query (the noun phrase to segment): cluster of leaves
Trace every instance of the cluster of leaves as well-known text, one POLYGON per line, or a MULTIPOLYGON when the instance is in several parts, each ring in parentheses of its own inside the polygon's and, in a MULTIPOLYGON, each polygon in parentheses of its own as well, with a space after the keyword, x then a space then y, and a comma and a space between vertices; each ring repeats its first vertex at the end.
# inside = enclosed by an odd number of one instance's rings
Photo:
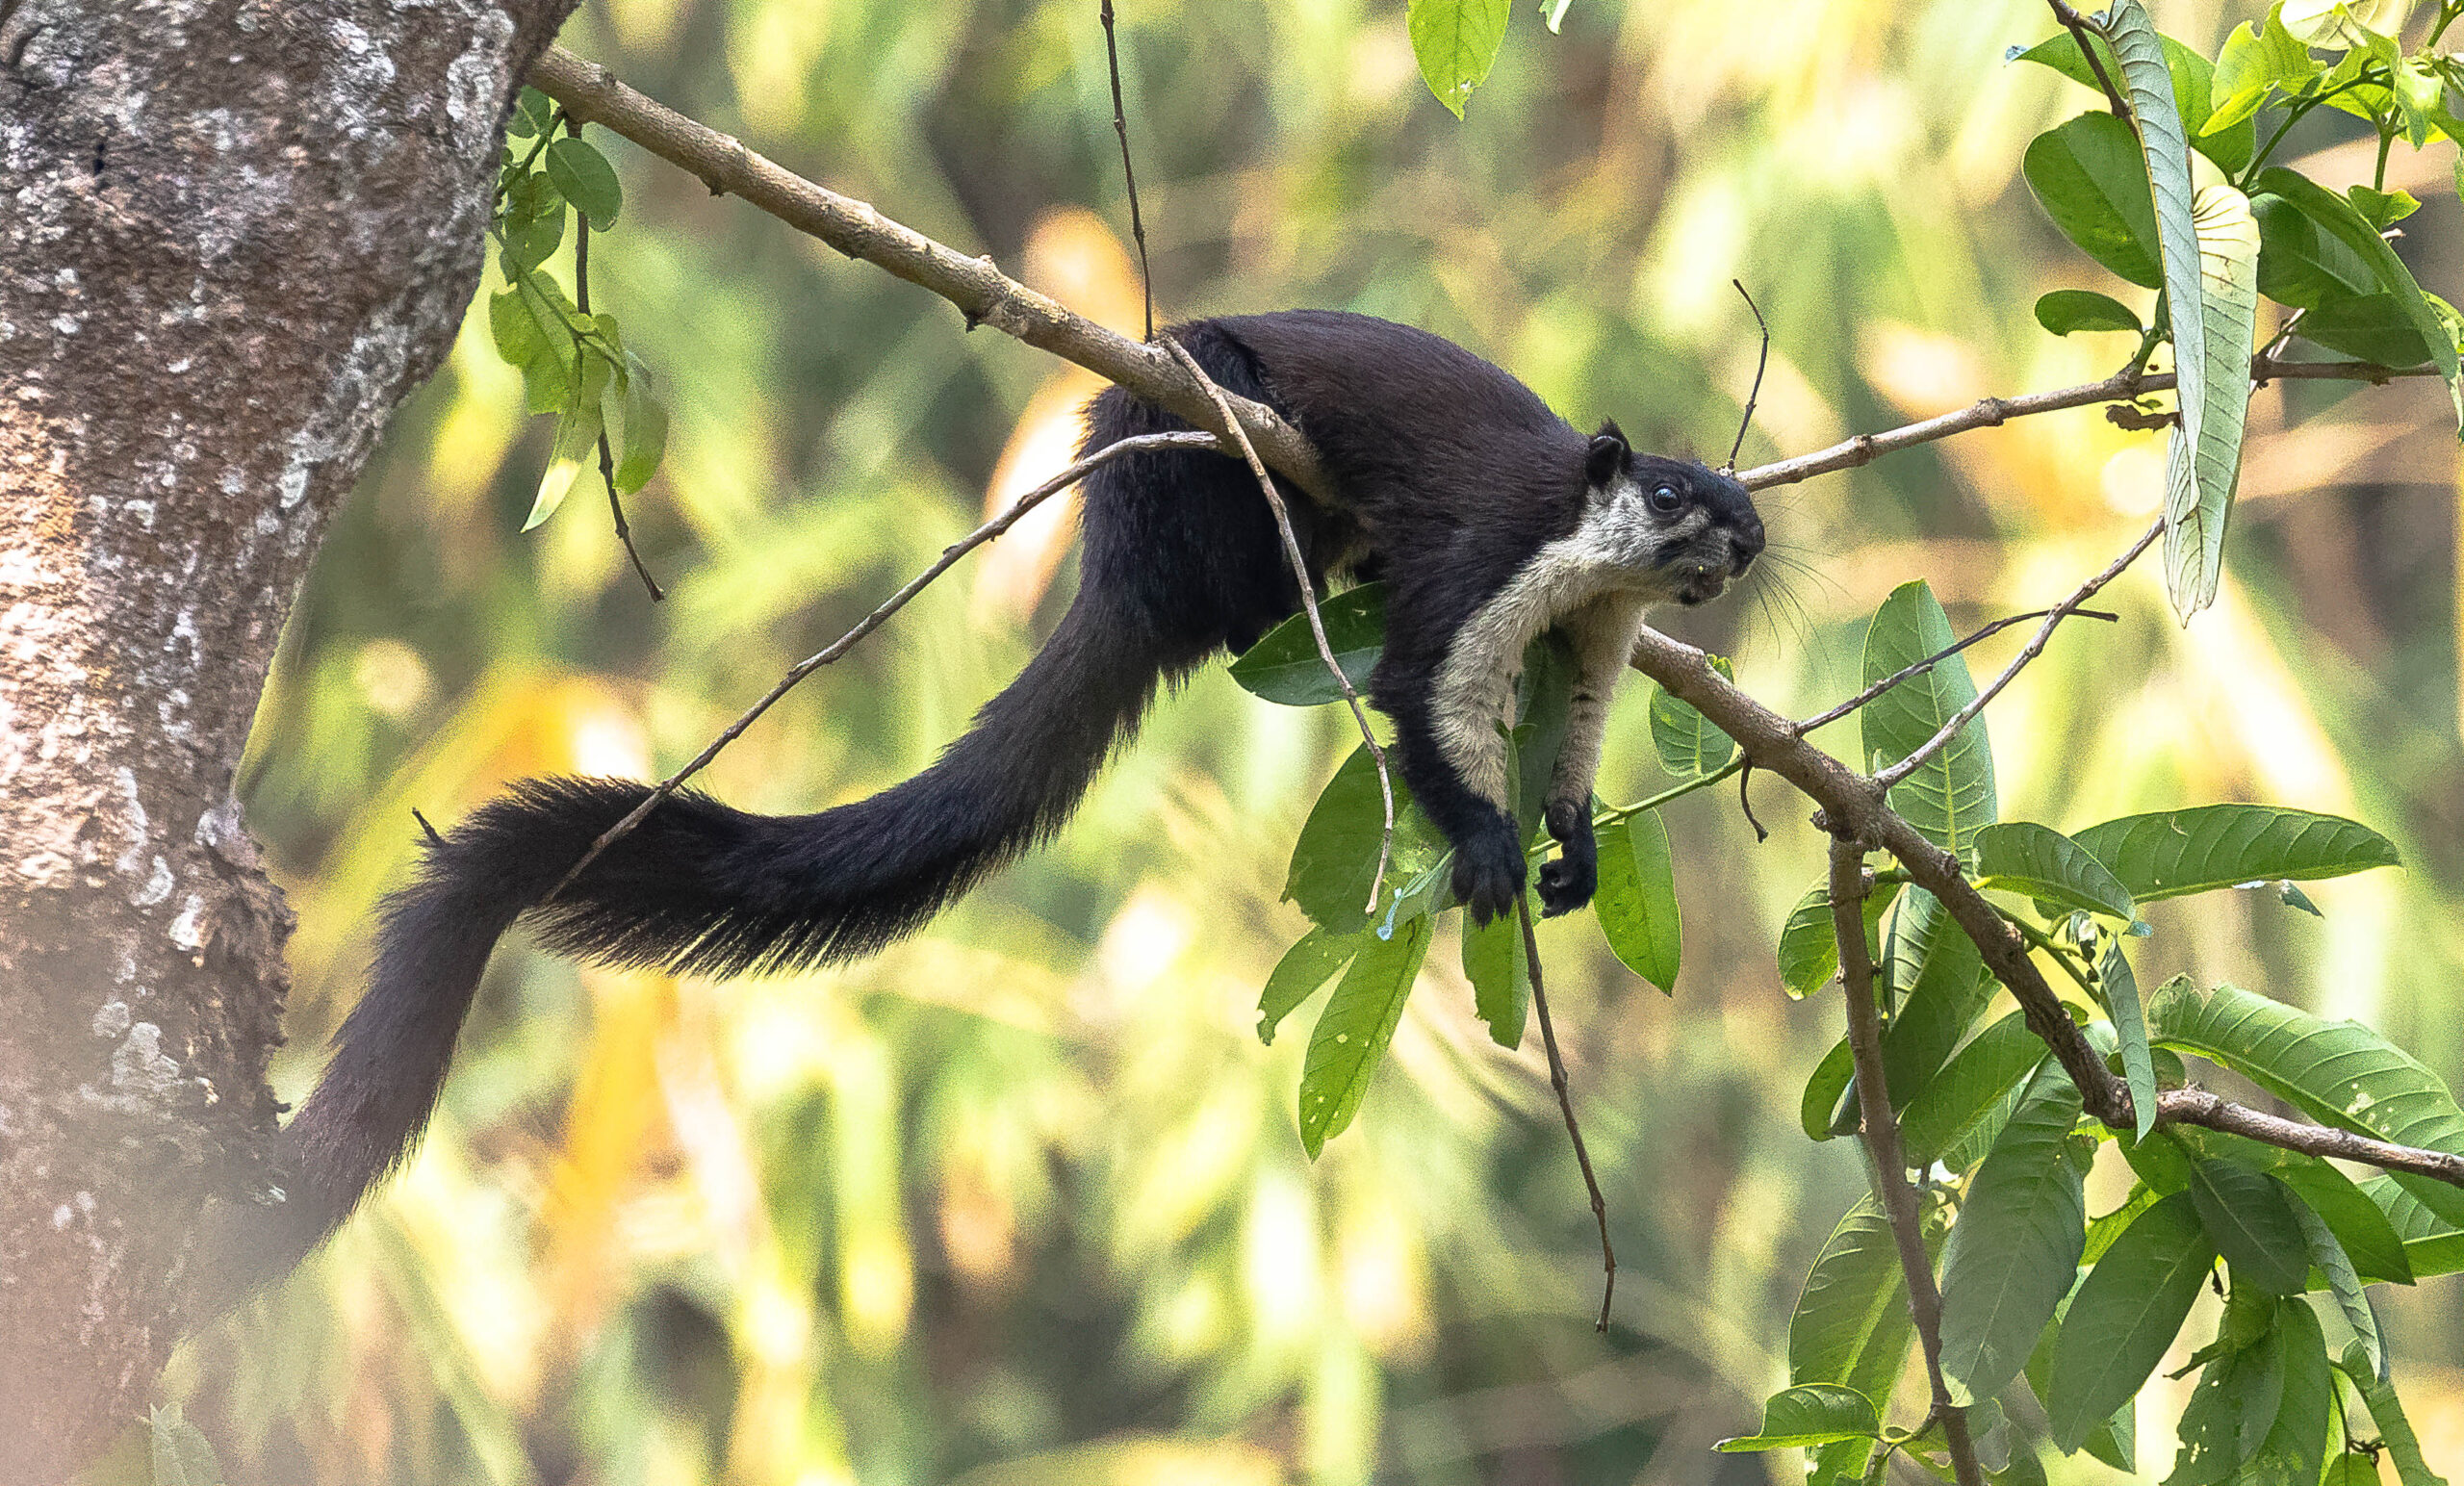
MULTIPOLYGON (((1424 82, 1440 102, 1460 118, 1470 94, 1486 80, 1500 52, 1512 7, 1511 0, 1409 0, 1408 32, 1424 82)), ((1542 19, 1552 34, 1557 32, 1572 0, 1537 0, 1542 19)))
POLYGON ((2355 13, 2387 11, 2391 26, 2406 7, 2280 0, 2265 19, 2231 32, 2214 62, 2153 28, 2138 0, 2118 0, 2097 32, 2063 33, 2012 56, 2051 67, 2085 86, 2119 89, 2113 112, 2089 111, 2039 136, 2026 150, 2023 172, 2040 204, 2071 243, 2125 281, 2161 292, 2150 325, 2111 296, 2082 289, 2053 291, 2037 303, 2038 320, 2050 331, 2115 330, 2141 334, 2135 368, 2169 341, 2180 382, 2167 500, 2169 590, 2185 617, 2213 601, 2239 465, 2260 295, 2285 307, 2284 330, 2321 346, 2397 370, 2430 364, 2447 379, 2464 427, 2464 377, 2459 377, 2457 311, 2419 286, 2385 236, 2420 204, 2407 192, 2385 190, 2386 160, 2394 141, 2464 140, 2446 91, 2464 75, 2437 47, 2464 0, 2443 0, 2423 45, 2410 55, 2355 13), (2291 125, 2323 105, 2367 119, 2381 141, 2374 184, 2339 194, 2272 161, 2291 125))
POLYGON ((505 289, 489 296, 488 322, 499 355, 523 372, 528 411, 558 418, 553 449, 523 528, 531 530, 553 514, 596 453, 615 493, 631 494, 647 483, 663 458, 669 416, 640 357, 626 349, 615 315, 584 313, 544 268, 566 240, 569 214, 578 214, 577 253, 586 233, 612 227, 622 208, 621 183, 604 156, 563 119, 544 93, 525 88, 508 127, 507 158, 499 179, 491 230, 505 289))
MULTIPOLYGON (((2464 1268, 2464 1191, 2404 1173, 2355 1183, 2327 1161, 2197 1128, 2151 1128, 2159 1089, 2184 1083, 2186 1054, 2233 1069, 2322 1123, 2404 1143, 2464 1153, 2464 1113, 2433 1073, 2365 1027, 2323 1020, 2231 986, 2200 990, 2180 979, 2143 998, 2125 946, 2150 932, 2138 910, 2148 902, 2216 890, 2266 890, 2292 907, 2312 908, 2294 884, 2396 863, 2389 842, 2356 822, 2268 806, 2219 805, 2120 818, 2066 835, 2040 823, 1998 819, 1988 733, 1981 718, 1894 790, 1891 804, 1930 839, 1958 855, 2019 933, 2064 971, 2078 993, 2068 1010, 2131 1085, 2140 1125, 2117 1133, 2083 1115, 2081 1094, 2018 1014, 1989 1015, 1999 986, 1933 895, 1882 873, 1868 910, 1887 1086, 1911 1166, 1929 1174, 1927 1226, 1940 1270, 1942 1371, 2000 1481, 2042 1481, 2040 1443, 2134 1469, 2134 1400, 2221 1263, 2231 1290, 2216 1337, 2192 1361, 2201 1371, 2169 1486, 2257 1479, 2316 1482, 2340 1456, 2375 1480, 2367 1452, 2385 1448, 2409 1486, 2436 1481, 2410 1440, 2365 1287, 2464 1268), (2119 1208, 2090 1220, 2082 1177, 2109 1139, 2138 1178, 2119 1208), (2346 1345, 2334 1354, 2309 1292, 2323 1292, 2346 1345)), ((1724 1449, 1810 1448, 1815 1482, 1855 1482, 1900 1450, 1931 1469, 1927 1434, 1885 1425, 1912 1338, 1894 1237, 1870 1198, 1845 1215, 1812 1267, 1789 1330, 1791 1387, 1768 1401, 1763 1430, 1724 1449)), ((1964 661, 1954 655, 1862 709, 1863 754, 1885 762, 1908 756, 1976 695, 1964 661)), ((1886 600, 1868 628, 1863 672, 1877 681, 1949 645, 1950 626, 1926 585, 1912 582, 1886 600)), ((1789 917, 1780 951, 1783 979, 1800 996, 1827 982, 1837 960, 1826 885, 1816 885, 1789 917)), ((1843 1040, 1810 1079, 1801 1107, 1808 1135, 1825 1140, 1857 1129, 1850 1053, 1843 1040)))
MULTIPOLYGON (((1285 893, 1316 926, 1281 959, 1261 995, 1260 1036, 1270 1041, 1283 1019, 1342 972, 1312 1035, 1299 1092, 1299 1127, 1312 1158, 1354 1118, 1431 945, 1437 916, 1453 908, 1451 849, 1395 778, 1396 818, 1392 858, 1373 911, 1370 901, 1386 824, 1375 761, 1363 747, 1339 767, 1316 803, 1295 845, 1285 893)), ((1682 781, 1660 797, 1622 809, 1595 809, 1600 885, 1589 910, 1617 959, 1665 991, 1673 988, 1679 969, 1680 922, 1667 833, 1655 810, 1658 803, 1731 773, 1734 744, 1683 705, 1662 697, 1654 703, 1654 730, 1662 760, 1682 781)), ((1541 818, 1544 792, 1566 730, 1573 673, 1572 653, 1552 634, 1527 653, 1508 746, 1508 777, 1527 854, 1536 859, 1547 848, 1541 818)), ((1482 926, 1464 925, 1461 961, 1479 1013, 1500 1045, 1516 1048, 1524 1038, 1530 997, 1530 966, 1519 920, 1508 914, 1482 926)), ((1256 696, 1288 705, 1322 705, 1341 699, 1304 620, 1295 617, 1262 639, 1230 667, 1233 678, 1256 696)), ((1383 586, 1369 583, 1326 601, 1321 611, 1336 658, 1355 685, 1364 683, 1383 646, 1383 586)))

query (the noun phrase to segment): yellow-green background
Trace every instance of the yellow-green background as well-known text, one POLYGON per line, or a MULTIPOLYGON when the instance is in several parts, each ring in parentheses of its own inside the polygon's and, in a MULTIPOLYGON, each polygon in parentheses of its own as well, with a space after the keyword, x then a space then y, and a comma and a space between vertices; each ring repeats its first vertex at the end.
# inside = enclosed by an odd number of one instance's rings
MULTIPOLYGON (((1738 1482, 1793 1479, 1793 1460, 1711 1455, 1784 1379, 1784 1324, 1809 1258, 1862 1183, 1856 1150, 1797 1132, 1801 1082, 1839 1028, 1836 999, 1788 1002, 1771 966, 1774 930, 1819 865, 1803 801, 1759 781, 1760 847, 1725 791, 1673 808, 1686 965, 1672 1000, 1619 968, 1585 921, 1544 929, 1555 1006, 1622 1261, 1614 1329, 1596 1337, 1597 1243, 1537 1053, 1490 1046, 1443 934, 1358 1125, 1307 1164, 1292 1114, 1309 1016, 1259 1045, 1255 990, 1303 921, 1277 898, 1285 853, 1350 723, 1265 705, 1211 673, 1165 703, 1062 837, 899 948, 848 970, 732 985, 576 968, 512 940, 489 978, 431 1134, 409 1167, 292 1286, 186 1350, 170 1378, 241 1482, 1738 1482)), ((1128 96, 1164 315, 1348 306, 1442 331, 1516 372, 1578 423, 1614 414, 1643 443, 1720 457, 1733 430, 1755 348, 1732 275, 1757 292, 1776 337, 1747 464, 1998 394, 2090 380, 2121 364, 2128 337, 2050 338, 2028 315, 2039 292, 2083 284, 2146 303, 2065 246, 2015 179, 2026 140, 2095 99, 2002 53, 2052 29, 2027 0, 1575 0, 1557 38, 1519 3, 1497 72, 1457 124, 1419 82, 1399 3, 1121 3, 1128 96)), ((475 320, 337 521, 276 668, 240 788, 301 916, 283 1092, 296 1098, 360 983, 372 905, 413 860, 412 807, 446 822, 513 777, 552 771, 662 774, 978 519, 999 466, 1016 486, 1056 466, 1089 382, 603 135, 629 191, 623 220, 594 254, 594 295, 662 379, 677 415, 665 471, 629 509, 670 601, 649 604, 587 486, 540 532, 516 534, 549 442, 475 320)), ((2120 625, 2073 628, 1990 715, 2004 810, 2071 828, 2137 807, 2247 798, 2357 814, 2397 839, 2411 867, 2314 888, 2323 922, 2237 894, 2162 909, 2140 980, 2186 969, 2381 1026, 2455 1081, 2464 774, 2457 721, 2453 445, 2435 386, 2263 392, 2220 602, 2182 633, 2146 571, 2113 591, 2120 625)), ((1135 335, 1136 296, 1094 0, 591 0, 564 38, 653 94, 1135 335)), ((2050 602, 2126 541, 2156 503, 2162 447, 2081 410, 1978 434, 1765 497, 1783 567, 1681 632, 1732 653, 1755 693, 1803 714, 1852 689, 1864 615, 1896 581, 1924 576, 1964 622, 2050 602)), ((921 767, 1026 657, 1074 578, 1063 531, 1030 529, 964 567, 752 730, 705 778, 734 804, 786 811, 860 797, 921 767)), ((2464 1346, 2454 1280, 2384 1295, 2402 1384, 2436 1462, 2464 1463, 2464 1346)), ((2456 298, 2459 221, 2447 158, 2397 149, 2393 174, 2430 200, 2404 243, 2427 288, 2456 298)), ((1617 715, 1601 792, 1621 803, 1658 785, 1636 683, 1617 715)), ((2292 141, 2326 185, 2367 179, 2371 149, 2330 114, 2292 141)), ((2144 1478, 2164 1474, 2181 1385, 2157 1383, 2142 1407, 2144 1478)), ((2158 4, 2165 29, 2209 51, 2246 5, 2158 4)), ((2127 1178, 2100 1166, 2091 1210, 2118 1202, 2127 1178)), ((2081 1456, 2056 1481, 2115 1479, 2081 1456)))

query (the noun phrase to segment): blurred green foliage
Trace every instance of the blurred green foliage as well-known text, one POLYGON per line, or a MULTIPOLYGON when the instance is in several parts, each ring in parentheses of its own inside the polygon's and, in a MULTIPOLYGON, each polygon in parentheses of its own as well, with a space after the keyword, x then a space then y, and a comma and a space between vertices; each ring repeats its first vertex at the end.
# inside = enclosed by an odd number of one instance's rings
MULTIPOLYGON (((1786 1457, 1714 1456, 1786 1378, 1786 1321, 1809 1266, 1865 1186, 1852 1144, 1803 1139, 1798 1091, 1838 1032, 1836 1005, 1782 994, 1771 950, 1822 846, 1769 781, 1763 846, 1720 789, 1669 807, 1685 968, 1666 999, 1583 932, 1541 931, 1551 986, 1622 1262, 1614 1328, 1595 1337, 1596 1237, 1536 1048, 1498 1049, 1441 941, 1357 1123, 1310 1165, 1293 1113, 1304 1039, 1257 1042, 1257 990, 1305 920, 1277 898, 1292 839, 1349 740, 1348 718, 1264 705, 1213 672, 1163 705, 1063 836, 901 947, 848 971, 723 986, 580 969, 511 943, 497 960, 434 1129, 404 1174, 288 1288, 184 1349, 171 1384, 236 1480, 1724 1482, 1788 1479, 1786 1457)), ((1756 348, 1737 276, 1770 315, 1776 349, 1745 463, 2001 394, 2093 379, 2128 358, 2129 336, 2046 335, 2030 309, 2043 291, 2092 286, 2146 319, 2153 295, 2080 263, 2017 179, 2027 140, 2094 100, 2059 75, 2001 59, 2051 30, 2034 2, 1578 2, 1552 38, 1526 6, 1463 123, 1424 90, 1400 3, 1129 4, 1120 6, 1129 113, 1166 316, 1323 304, 1409 320, 1507 365, 1578 424, 1613 413, 1642 445, 1717 456, 1733 429, 1756 348)), ((650 605, 592 498, 520 535, 552 441, 476 316, 337 522, 273 675, 241 789, 301 912, 285 1092, 302 1091, 359 986, 372 905, 413 859, 413 807, 442 821, 526 773, 663 773, 976 520, 987 494, 1057 467, 1083 380, 604 138, 623 183, 624 223, 593 246, 592 289, 672 404, 664 466, 628 508, 670 602, 650 605)), ((2323 921, 2244 893, 2154 907, 2140 978, 2232 979, 2379 1028, 2454 1082, 2464 1062, 2451 987, 2464 964, 2464 772, 2455 686, 2455 449, 2440 388, 2264 390, 2218 605, 2178 630, 2152 572, 2109 591, 2121 624, 2065 634, 1992 713, 2004 813, 2070 826, 2194 800, 2272 800, 2371 820, 2411 866, 2314 887, 2323 921)), ((1095 6, 1037 0, 603 0, 564 38, 654 96, 1134 333, 1136 305, 1095 6)), ((2163 498, 2163 443, 2079 411, 2009 424, 1765 498, 1781 561, 1744 600, 1672 620, 1772 705, 1804 715, 1856 688, 1863 618, 1904 578, 1926 576, 1958 626, 2056 599, 2141 529, 2163 498)), ((1069 581, 1056 526, 1028 525, 781 705, 714 765, 706 782, 747 808, 811 809, 911 774, 1024 659, 1069 581)), ((2384 1294, 2388 1340, 2428 1457, 2464 1450, 2464 1327, 2448 1279, 2384 1294)), ((2398 155, 2390 180, 2426 202, 2400 245, 2424 283, 2456 282, 2454 188, 2398 155)), ((2370 180, 2376 140, 2323 111, 2278 152, 2333 188, 2370 180)), ((1614 722, 1601 792, 1621 805, 1664 785, 1639 687, 1614 722)), ((2185 2, 2155 17, 2209 54, 2241 9, 2185 2)), ((2130 1174, 2108 1157, 2085 1184, 2092 1216, 2119 1203, 2130 1174)), ((2085 1455, 2053 1463, 2059 1482, 2121 1479, 2085 1455)))

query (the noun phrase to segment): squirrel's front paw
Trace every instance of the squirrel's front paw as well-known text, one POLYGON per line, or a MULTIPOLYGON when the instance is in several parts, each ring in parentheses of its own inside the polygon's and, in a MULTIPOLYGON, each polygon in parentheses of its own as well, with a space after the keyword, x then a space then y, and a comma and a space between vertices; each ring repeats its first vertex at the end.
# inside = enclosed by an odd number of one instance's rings
POLYGON ((1598 884, 1598 848, 1587 808, 1567 804, 1552 805, 1547 813, 1548 826, 1561 846, 1557 857, 1544 865, 1539 876, 1539 892, 1545 916, 1555 916, 1585 906, 1595 895, 1598 884))
POLYGON ((1482 833, 1471 842, 1459 846, 1452 877, 1453 895, 1468 909, 1475 923, 1484 925, 1508 912, 1525 888, 1527 875, 1525 858, 1511 828, 1482 833))

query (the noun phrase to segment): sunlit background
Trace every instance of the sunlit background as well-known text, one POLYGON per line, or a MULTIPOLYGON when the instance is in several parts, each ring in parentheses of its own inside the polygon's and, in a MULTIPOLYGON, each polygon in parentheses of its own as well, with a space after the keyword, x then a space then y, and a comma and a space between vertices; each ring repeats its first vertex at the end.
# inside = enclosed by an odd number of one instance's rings
MULTIPOLYGON (((490 975, 433 1130, 411 1166, 290 1287, 184 1351, 171 1379, 239 1481, 742 1483, 1783 1482, 1796 1460, 1711 1454, 1784 1379, 1784 1325, 1810 1257, 1862 1185, 1856 1150, 1797 1130, 1799 1089, 1839 1029, 1836 997, 1787 1001, 1772 967, 1775 930, 1821 860, 1803 801, 1758 780, 1761 846, 1725 790, 1674 808, 1685 965, 1673 1000, 1625 973, 1585 925, 1544 929, 1555 1008, 1622 1263, 1613 1329, 1596 1336, 1597 1241, 1536 1047, 1495 1049, 1443 936, 1357 1126, 1309 1164, 1293 1113, 1305 1035, 1257 1041, 1256 990, 1303 920, 1277 897, 1291 838, 1347 741, 1348 718, 1268 706, 1211 673, 1164 705, 1061 838, 898 948, 850 970, 731 985, 577 968, 511 940, 490 975)), ((2149 301, 2067 249, 2016 180, 2025 141, 2094 100, 2003 52, 2052 30, 2034 1, 1575 0, 1556 38, 1521 3, 1496 74, 1458 124, 1423 89, 1397 1, 1122 2, 1126 83, 1161 312, 1172 318, 1310 304, 1370 311, 1443 332, 1516 372, 1578 423, 1613 414, 1643 443, 1720 457, 1734 430, 1755 352, 1735 276, 1768 311, 1775 346, 1747 464, 1999 394, 2092 380, 2122 364, 2129 337, 2045 335, 2028 305, 2069 284, 2149 301)), ((241 782, 300 919, 283 1093, 296 1099, 361 983, 372 904, 412 862, 415 807, 444 822, 525 774, 663 774, 998 502, 1061 463, 1091 380, 601 134, 628 193, 592 278, 676 405, 667 469, 629 511, 671 600, 650 604, 592 493, 518 535, 550 440, 475 320, 340 517, 287 639, 241 782)), ((2240 894, 2158 906, 2141 981, 2184 969, 2382 1026, 2453 1082, 2464 1076, 2464 855, 2454 558, 2456 448, 2435 385, 2263 391, 2220 602, 2182 633, 2147 568, 2112 591, 2121 623, 2069 629, 1990 717, 2005 810, 2072 828, 2135 808, 2244 798, 2355 814, 2397 840, 2410 867, 2313 887, 2323 921, 2240 894)), ((1134 335, 1139 307, 1094 0, 590 0, 563 38, 650 93, 1134 335)), ((1802 562, 1681 629, 1734 656, 1752 691, 1802 716, 1852 689, 1864 616, 1898 580, 1924 576, 1964 622, 2050 602, 2128 541, 2157 504, 2162 445, 2079 410, 1977 434, 1765 498, 1775 539, 1802 562)), ((1036 521, 976 558, 753 729, 706 778, 739 806, 796 811, 860 797, 921 768, 1026 658, 1075 582, 1067 523, 1036 521)), ((2400 1381, 2434 1462, 2464 1463, 2464 1291, 2441 1278, 2384 1291, 2400 1381)), ((2402 243, 2426 286, 2457 298, 2463 232, 2446 156, 2397 149, 2392 176, 2429 201, 2402 243)), ((1621 804, 1658 785, 1636 684, 1613 728, 1601 793, 1621 804)), ((2369 178, 2357 122, 2324 110, 2291 141, 2327 186, 2369 178)), ((2180 1388, 2158 1380, 2140 1418, 2143 1478, 2166 1474, 2180 1388)), ((2206 51, 2251 5, 2157 4, 2160 24, 2206 51)), ((2052 1463, 2057 1483, 2121 1479, 2085 1457, 2052 1463)), ((2128 1178, 2099 1166, 2090 1211, 2116 1205, 2128 1178)))

